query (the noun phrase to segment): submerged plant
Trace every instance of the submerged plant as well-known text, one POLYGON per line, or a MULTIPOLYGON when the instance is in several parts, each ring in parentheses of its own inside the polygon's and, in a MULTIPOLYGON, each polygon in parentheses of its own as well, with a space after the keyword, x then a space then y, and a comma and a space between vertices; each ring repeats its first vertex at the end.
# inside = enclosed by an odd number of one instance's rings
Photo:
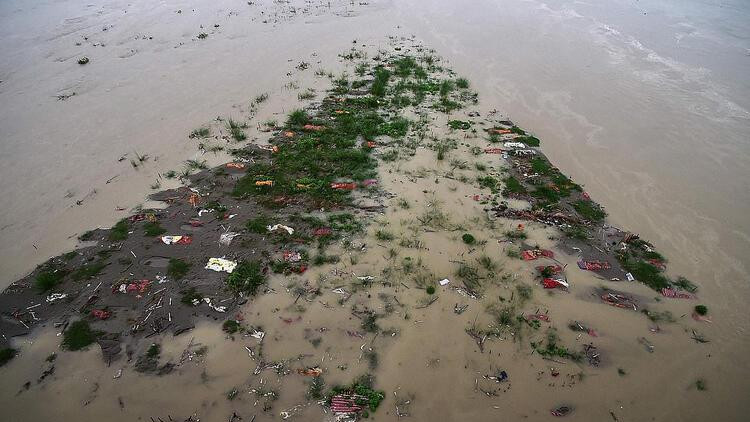
POLYGON ((96 341, 99 333, 91 329, 87 321, 80 320, 70 324, 63 334, 62 347, 67 350, 74 351, 80 350, 85 348, 96 341))
POLYGON ((241 261, 231 274, 227 278, 226 283, 231 289, 238 293, 243 293, 251 295, 255 295, 259 287, 265 283, 266 277, 263 272, 260 261, 241 261))

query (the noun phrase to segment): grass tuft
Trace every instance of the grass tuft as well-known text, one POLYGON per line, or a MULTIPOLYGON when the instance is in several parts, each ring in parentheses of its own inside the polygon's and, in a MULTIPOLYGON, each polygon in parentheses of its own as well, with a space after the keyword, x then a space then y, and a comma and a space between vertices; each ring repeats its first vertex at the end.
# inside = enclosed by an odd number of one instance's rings
POLYGON ((49 266, 45 268, 45 269, 38 273, 35 279, 35 284, 38 289, 43 292, 49 291, 59 284, 62 280, 69 272, 69 271, 65 269, 49 266))
POLYGON ((198 138, 206 138, 210 136, 210 129, 205 127, 201 127, 199 128, 194 130, 190 133, 189 138, 193 139, 198 138))
POLYGON ((0 349, 0 367, 4 366, 6 364, 16 356, 18 352, 17 350, 9 347, 4 348, 0 349))
POLYGON ((167 274, 174 279, 178 280, 182 278, 186 275, 190 268, 191 264, 177 258, 170 258, 167 268, 167 274))
POLYGON ((146 236, 154 237, 159 236, 166 233, 166 229, 161 226, 159 222, 148 222, 144 224, 144 231, 146 236))
POLYGON ((246 125, 241 125, 236 122, 230 118, 227 123, 227 127, 228 127, 230 134, 235 141, 240 142, 246 140, 247 137, 243 130, 246 125))
POLYGON ((71 351, 77 351, 85 348, 96 341, 99 333, 91 329, 88 322, 81 320, 71 323, 63 334, 62 348, 71 351))
POLYGON ((256 294, 259 287, 265 283, 266 277, 262 269, 261 261, 242 261, 227 278, 226 282, 229 287, 236 292, 252 295, 256 294))
POLYGON ((108 237, 110 241, 121 241, 127 239, 128 235, 129 228, 129 224, 127 219, 122 219, 115 224, 111 229, 108 237))

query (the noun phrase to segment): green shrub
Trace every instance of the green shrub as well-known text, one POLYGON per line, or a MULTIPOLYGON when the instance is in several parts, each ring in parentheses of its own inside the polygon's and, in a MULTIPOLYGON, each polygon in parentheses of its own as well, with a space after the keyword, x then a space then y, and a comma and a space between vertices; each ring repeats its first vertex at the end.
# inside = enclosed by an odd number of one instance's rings
POLYGON ((232 334, 236 333, 240 328, 241 326, 239 322, 235 320, 227 320, 223 323, 222 327, 223 331, 228 332, 226 333, 232 334))
POLYGON ((107 264, 102 261, 97 261, 97 262, 90 264, 85 265, 77 269, 72 273, 71 277, 76 281, 84 280, 92 278, 96 276, 105 268, 107 264))
POLYGON ((145 235, 152 237, 160 236, 166 232, 166 230, 160 226, 159 222, 146 222, 144 226, 145 235))
POLYGON ((35 284, 38 289, 43 292, 50 290, 60 283, 65 276, 69 273, 69 271, 61 268, 47 267, 47 268, 38 273, 35 279, 35 284))
POLYGON ((238 293, 243 293, 251 295, 255 295, 259 287, 265 283, 266 277, 263 273, 260 261, 241 261, 238 265, 228 277, 226 281, 227 285, 233 290, 238 293))
POLYGON ((167 274, 174 279, 178 280, 184 277, 190 269, 191 265, 190 263, 187 263, 180 259, 176 258, 170 258, 167 268, 167 274))
POLYGON ((575 210, 584 218, 590 221, 600 221, 604 219, 607 214, 601 207, 594 203, 590 201, 578 200, 572 204, 575 210))
POLYGON ((525 187, 513 176, 509 176, 502 180, 504 181, 505 187, 503 191, 503 195, 507 196, 510 194, 523 194, 527 191, 525 187))
POLYGON ((6 364, 11 360, 17 355, 17 350, 9 347, 7 348, 0 349, 0 367, 4 366, 6 364))
POLYGON ((91 329, 87 321, 80 320, 70 324, 63 334, 62 348, 71 351, 77 351, 85 348, 96 341, 99 333, 91 329))
POLYGON ((270 218, 264 215, 260 215, 250 220, 245 224, 248 230, 254 233, 262 234, 267 233, 267 227, 271 222, 270 218))
POLYGON ((110 241, 120 241, 124 240, 128 237, 129 225, 127 219, 122 219, 116 223, 111 229, 108 237, 110 241))

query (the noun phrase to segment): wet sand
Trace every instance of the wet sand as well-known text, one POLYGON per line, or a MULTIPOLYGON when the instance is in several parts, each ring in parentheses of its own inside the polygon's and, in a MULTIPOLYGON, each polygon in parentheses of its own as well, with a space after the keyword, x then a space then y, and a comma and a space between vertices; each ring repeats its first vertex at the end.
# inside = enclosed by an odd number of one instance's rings
MULTIPOLYGON (((526 51, 546 51, 550 37, 519 33, 511 26, 491 26, 499 32, 485 35, 454 27, 441 7, 424 13, 410 6, 371 3, 345 18, 327 12, 298 17, 277 25, 251 26, 217 5, 211 22, 195 19, 175 25, 165 34, 163 19, 179 8, 128 10, 135 23, 124 23, 118 10, 60 23, 58 12, 43 12, 53 23, 3 54, 12 65, 2 69, 0 89, 4 104, 2 125, 5 138, 3 180, 35 180, 29 184, 3 184, 2 198, 13 199, 3 206, 3 275, 7 284, 47 258, 73 246, 76 235, 96 225, 107 226, 126 214, 113 211, 116 206, 131 207, 141 202, 157 175, 195 155, 195 146, 186 142, 189 131, 219 115, 232 115, 260 92, 271 92, 270 103, 259 112, 258 121, 292 109, 297 94, 284 92, 285 76, 299 60, 322 61, 329 68, 355 37, 365 42, 382 43, 383 29, 370 23, 403 21, 402 33, 414 32, 449 59, 456 71, 470 78, 482 96, 482 107, 499 109, 541 138, 548 156, 608 208, 611 222, 641 233, 669 257, 671 272, 687 275, 701 285, 701 299, 710 305, 714 317, 710 360, 687 338, 657 343, 658 352, 676 358, 669 362, 649 362, 637 345, 613 339, 618 361, 627 363, 633 377, 619 378, 613 369, 602 381, 582 383, 571 394, 592 402, 623 403, 632 419, 695 420, 722 412, 726 420, 738 420, 743 404, 734 401, 747 393, 748 362, 742 355, 748 350, 741 304, 748 298, 746 281, 747 211, 747 147, 740 143, 748 128, 746 115, 701 109, 701 98, 687 97, 698 108, 687 115, 684 104, 669 103, 670 94, 682 86, 659 85, 647 102, 633 100, 643 82, 620 75, 601 79, 588 74, 588 89, 563 84, 580 78, 580 62, 569 46, 557 54, 568 57, 558 69, 541 71, 549 56, 485 52, 492 39, 522 39, 531 45, 526 51), (84 53, 93 60, 83 68, 75 64, 81 50, 70 42, 81 34, 72 30, 95 33, 106 47, 87 47, 84 53), (698 372, 711 377, 710 390, 704 395, 684 390, 698 372), (134 172, 128 161, 136 151, 152 158, 143 169, 134 172), (40 44, 44 46, 34 62, 21 61, 18 51, 40 44), (202 22, 210 34, 206 40, 194 40, 202 22), (663 394, 664 386, 675 386, 658 404, 650 401, 663 394), (75 91, 77 95, 61 102, 53 97, 75 91), (41 73, 24 72, 25 66, 37 66, 41 73), (300 38, 316 40, 314 46, 298 42, 300 38), (153 40, 133 39, 135 35, 155 36, 153 40), (656 114, 662 117, 656 122, 643 117, 656 114), (601 389, 601 385, 617 385, 613 391, 601 389), (119 113, 128 119, 110 119, 119 113), (116 162, 126 152, 128 160, 116 162), (118 24, 101 31, 109 22, 118 24)), ((453 338, 438 342, 419 359, 412 354, 428 339, 439 338, 446 328, 461 333, 466 321, 447 323, 440 317, 452 307, 442 301, 425 311, 426 326, 389 346, 379 382, 392 387, 405 383, 404 390, 418 394, 414 414, 465 416, 479 405, 476 397, 455 403, 443 400, 462 387, 471 392, 473 382, 452 367, 465 360, 466 343, 453 352, 453 338), (432 355, 441 358, 441 366, 426 376, 424 364, 432 355), (461 374, 463 385, 449 383, 461 374)), ((513 368, 514 393, 497 405, 523 412, 533 408, 547 409, 550 403, 538 404, 538 390, 523 383, 533 379, 537 368, 522 368, 518 362, 513 368)), ((581 312, 603 323, 607 316, 576 302, 553 305, 563 316, 581 312)), ((57 343, 42 340, 23 353, 26 359, 38 348, 41 361, 57 343)), ((207 334, 204 342, 216 342, 218 357, 241 353, 207 334)), ((620 327, 620 315, 608 330, 631 340, 636 328, 620 327)), ((580 417, 597 420, 610 417, 599 408, 587 414, 584 406, 580 417)), ((222 391, 241 381, 221 378, 210 391, 222 391)), ((21 379, 27 366, 13 363, 10 379, 21 379)), ((279 407, 295 405, 286 386, 279 407)), ((223 416, 224 398, 218 393, 215 414, 223 416)), ((182 395, 176 394, 159 405, 175 406, 182 395)), ((113 406, 92 403, 104 417, 113 406)), ((384 188, 399 192, 397 181, 385 181, 384 188)), ((305 87, 310 73, 292 76, 305 87)), ((64 367, 72 374, 81 369, 72 362, 64 367)), ((78 402, 68 410, 71 418, 80 411, 78 402)), ((644 320, 634 316, 630 324, 643 326, 644 320)), ((519 12, 518 21, 535 18, 519 12)), ((544 410, 530 418, 548 418, 544 410)), ((462 206, 460 197, 446 202, 462 206)))

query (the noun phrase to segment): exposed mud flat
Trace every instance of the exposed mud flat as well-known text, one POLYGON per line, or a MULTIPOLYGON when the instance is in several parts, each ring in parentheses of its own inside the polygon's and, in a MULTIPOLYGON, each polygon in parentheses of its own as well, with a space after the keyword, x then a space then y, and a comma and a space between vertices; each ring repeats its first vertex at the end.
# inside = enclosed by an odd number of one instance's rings
MULTIPOLYGON (((483 108, 469 82, 454 75, 436 55, 414 39, 391 37, 387 50, 362 45, 342 53, 345 73, 327 76, 333 86, 322 101, 290 114, 284 124, 265 122, 266 140, 247 142, 242 121, 218 120, 193 135, 208 138, 222 128, 235 162, 181 177, 190 186, 164 191, 151 198, 168 203, 163 209, 143 210, 109 230, 90 231, 82 237, 97 244, 50 261, 4 293, 4 327, 47 325, 27 341, 13 341, 21 353, 4 368, 20 385, 3 406, 22 419, 82 415, 125 420, 155 418, 222 420, 330 417, 331 386, 351 384, 368 373, 377 402, 367 412, 371 418, 466 418, 503 417, 545 419, 567 407, 581 419, 660 418, 640 384, 658 371, 697 400, 712 392, 713 378, 702 370, 710 352, 710 325, 689 317, 696 300, 667 298, 636 281, 629 282, 613 253, 620 250, 647 250, 656 256, 655 269, 667 261, 647 244, 602 224, 604 213, 581 188, 545 161, 536 139, 496 112, 483 108), (83 352, 59 352, 59 360, 49 355, 59 344, 55 331, 71 329, 71 318, 88 320, 93 330, 111 333, 99 354, 95 344, 83 352), (240 265, 258 262, 238 278, 203 267, 208 258, 220 256, 240 265), (66 405, 31 408, 25 400, 52 399, 64 390, 66 405), (51 269, 64 274, 40 296, 40 274, 51 269), (581 258, 610 264, 598 274, 578 267, 581 258), (119 337, 126 353, 107 353, 119 337), (44 299, 54 292, 69 295, 49 304, 44 299), (72 386, 67 374, 90 374, 72 386), (603 387, 620 383, 618 399, 603 387), (508 209, 527 213, 509 219, 508 209), (549 279, 570 285, 544 286, 549 279)), ((689 294, 665 278, 665 286, 689 294)))

